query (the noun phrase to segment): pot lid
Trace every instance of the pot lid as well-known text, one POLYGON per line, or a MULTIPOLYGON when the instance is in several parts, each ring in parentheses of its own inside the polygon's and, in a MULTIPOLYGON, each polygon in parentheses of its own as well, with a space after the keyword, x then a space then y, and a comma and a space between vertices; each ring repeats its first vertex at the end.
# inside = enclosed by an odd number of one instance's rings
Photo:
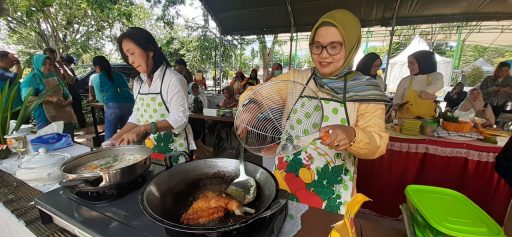
POLYGON ((47 153, 46 149, 42 148, 40 148, 38 153, 37 153, 33 156, 26 156, 26 157, 22 162, 19 167, 23 169, 30 169, 51 166, 60 166, 66 159, 72 157, 68 154, 62 153, 47 153))

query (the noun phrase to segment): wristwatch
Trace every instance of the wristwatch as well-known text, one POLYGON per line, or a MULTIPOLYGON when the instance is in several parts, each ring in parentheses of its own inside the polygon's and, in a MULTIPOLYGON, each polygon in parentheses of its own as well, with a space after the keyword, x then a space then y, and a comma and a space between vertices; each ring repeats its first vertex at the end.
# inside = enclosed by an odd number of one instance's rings
POLYGON ((157 124, 156 122, 153 122, 149 123, 149 124, 151 128, 151 134, 156 134, 158 133, 158 129, 157 124))

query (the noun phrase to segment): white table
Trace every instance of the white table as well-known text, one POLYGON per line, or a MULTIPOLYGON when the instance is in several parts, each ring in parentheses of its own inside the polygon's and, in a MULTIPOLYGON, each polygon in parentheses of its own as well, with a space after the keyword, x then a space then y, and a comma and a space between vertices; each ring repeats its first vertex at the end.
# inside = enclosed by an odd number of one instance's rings
MULTIPOLYGON (((35 236, 30 230, 26 228, 25 223, 19 220, 4 206, 0 203, 0 237, 14 237, 35 236)), ((0 169, 6 172, 14 175, 18 168, 19 161, 16 157, 16 153, 9 158, 1 161, 0 169)), ((76 156, 90 151, 90 148, 79 144, 76 144, 72 146, 54 151, 60 153, 67 153, 72 156, 76 156)), ((48 185, 40 186, 33 187, 43 192, 47 192, 56 188, 59 187, 58 184, 52 184, 48 185)), ((0 186, 1 189, 1 183, 0 186)))

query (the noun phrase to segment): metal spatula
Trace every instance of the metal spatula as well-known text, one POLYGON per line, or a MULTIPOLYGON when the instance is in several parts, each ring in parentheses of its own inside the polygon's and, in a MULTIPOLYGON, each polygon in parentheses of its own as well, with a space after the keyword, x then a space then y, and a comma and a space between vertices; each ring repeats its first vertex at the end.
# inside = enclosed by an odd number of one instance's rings
POLYGON ((232 196, 243 204, 246 204, 254 200, 256 196, 256 182, 253 178, 246 175, 245 171, 244 158, 244 153, 245 149, 242 145, 239 158, 240 166, 240 174, 238 178, 233 181, 227 189, 226 192, 232 196))

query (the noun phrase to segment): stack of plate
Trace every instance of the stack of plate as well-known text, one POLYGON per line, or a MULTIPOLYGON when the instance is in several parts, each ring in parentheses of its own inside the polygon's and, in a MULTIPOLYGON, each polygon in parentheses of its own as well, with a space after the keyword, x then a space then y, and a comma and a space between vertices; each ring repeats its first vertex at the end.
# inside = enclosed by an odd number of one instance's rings
POLYGON ((421 120, 415 119, 403 119, 402 122, 401 129, 401 133, 406 135, 417 136, 420 134, 421 120))

